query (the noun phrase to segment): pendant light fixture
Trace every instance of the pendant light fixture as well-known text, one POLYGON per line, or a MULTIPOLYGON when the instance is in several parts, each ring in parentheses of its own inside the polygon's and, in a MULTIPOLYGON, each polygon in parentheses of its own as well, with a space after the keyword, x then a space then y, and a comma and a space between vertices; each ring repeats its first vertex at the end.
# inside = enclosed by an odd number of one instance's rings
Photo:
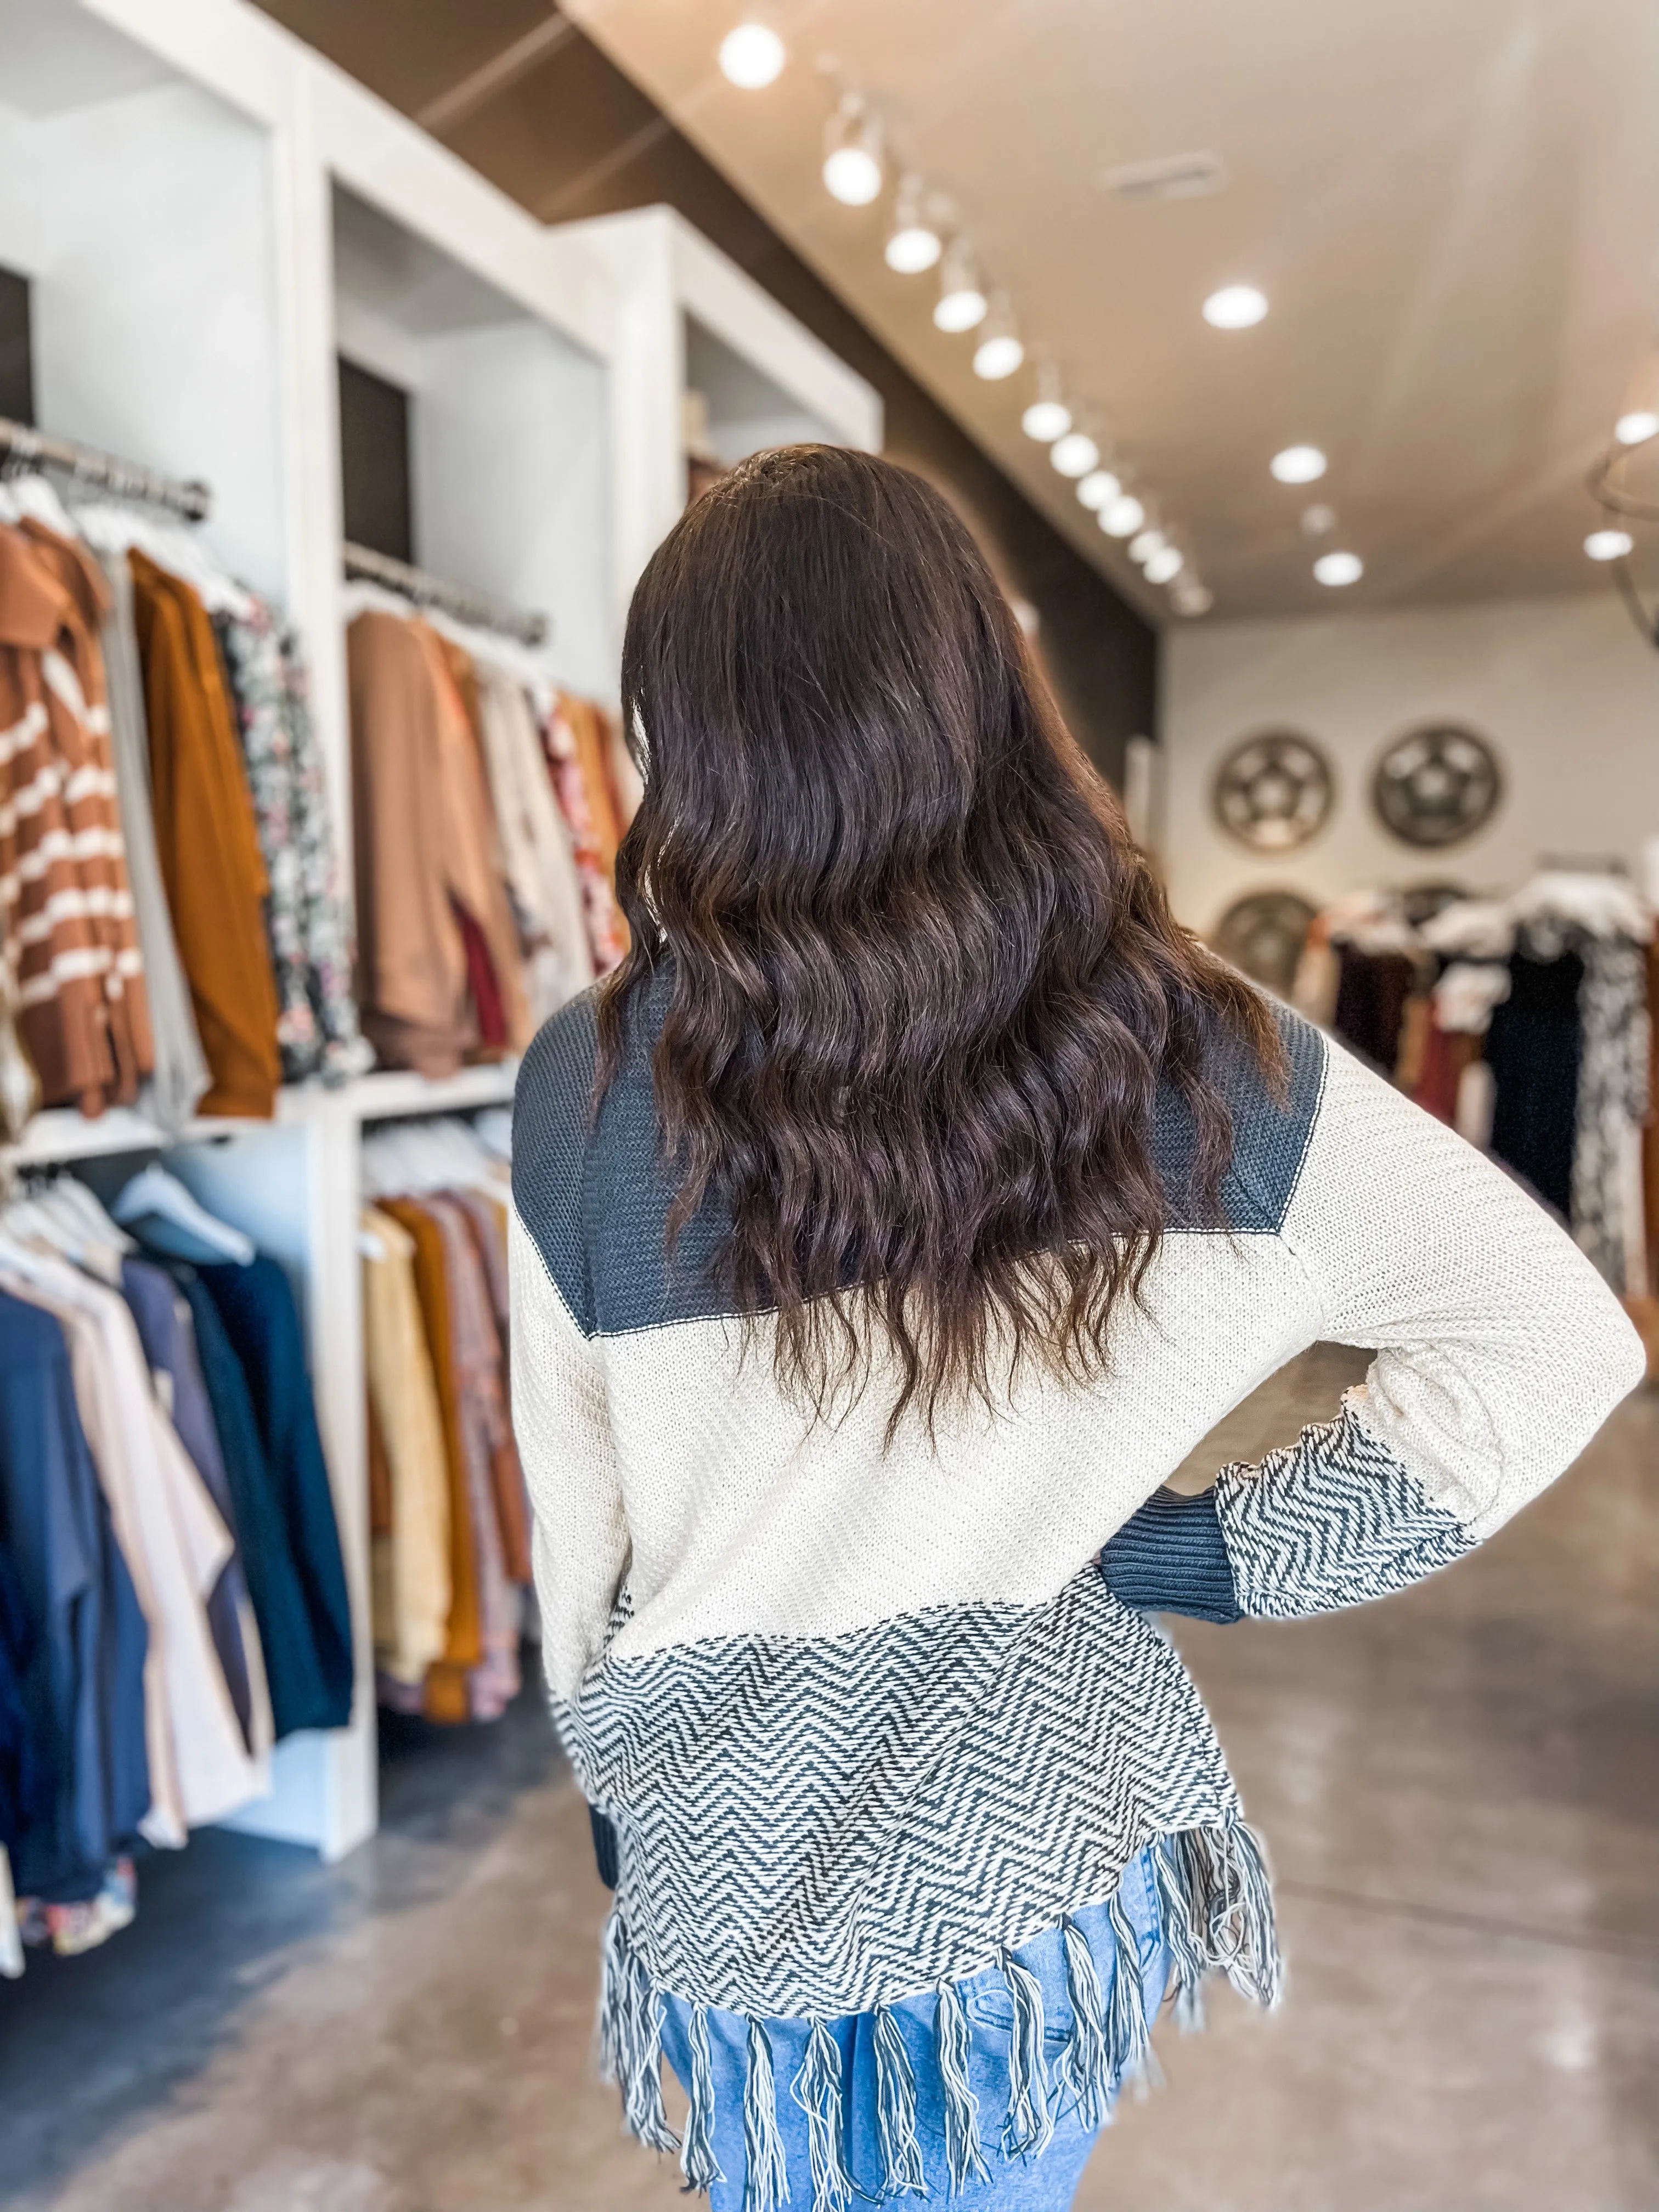
POLYGON ((1077 497, 1085 507, 1097 514, 1119 496, 1121 487, 1119 477, 1108 468, 1096 468, 1083 477, 1077 485, 1077 497))
POLYGON ((846 93, 826 127, 823 179, 832 198, 851 207, 868 206, 880 196, 884 179, 879 129, 859 93, 846 93))
POLYGON ((1006 295, 1000 294, 988 304, 988 312, 980 329, 972 363, 975 374, 987 381, 1000 381, 1013 374, 1023 364, 1025 350, 1015 327, 1012 310, 1006 295))
POLYGON ((781 36, 769 21, 750 15, 727 33, 718 48, 718 62, 723 74, 732 84, 744 89, 762 89, 775 82, 787 63, 787 51, 781 36))
POLYGON ((1082 479, 1099 465, 1099 449, 1095 441, 1084 431, 1074 428, 1055 442, 1050 450, 1051 464, 1060 474, 1072 479, 1082 479))
POLYGON ((966 242, 957 238, 945 249, 940 266, 940 294, 932 316, 936 328, 947 334, 961 334, 976 327, 985 318, 988 304, 975 258, 966 242))
POLYGON ((884 246, 884 258, 889 268, 902 275, 919 275, 937 265, 941 257, 944 244, 938 230, 928 216, 927 191, 921 178, 913 172, 903 175, 897 188, 891 227, 884 246))
POLYGON ((1072 411, 1064 401, 1059 370, 1052 362, 1044 362, 1038 369, 1037 398, 1026 407, 1022 416, 1022 428, 1026 434, 1037 442, 1050 445, 1070 430, 1073 423, 1072 411))

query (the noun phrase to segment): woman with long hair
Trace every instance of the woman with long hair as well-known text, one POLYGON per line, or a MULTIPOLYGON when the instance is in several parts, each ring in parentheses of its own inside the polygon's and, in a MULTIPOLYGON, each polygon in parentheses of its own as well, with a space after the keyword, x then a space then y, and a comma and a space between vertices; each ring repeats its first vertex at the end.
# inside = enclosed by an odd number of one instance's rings
POLYGON ((514 1124, 513 1375, 517 1433, 532 1497, 544 1656, 558 1728, 614 1861, 599 2039, 629 2126, 726 2212, 949 2196, 970 2207, 1064 2207, 1164 1996, 1190 2021, 1209 1972, 1267 2005, 1280 1985, 1268 1876, 1201 1701, 1150 1610, 1284 1619, 1375 1598, 1458 1559, 1563 1470, 1641 1372, 1637 1336, 1590 1265, 1535 1203, 1462 1140, 1217 961, 1176 923, 1112 797, 1061 726, 987 566, 946 501, 915 476, 862 453, 808 446, 748 462, 691 507, 647 567, 626 629, 622 700, 646 788, 617 867, 632 947, 618 970, 546 1025, 522 1066, 514 1124), (1285 1360, 1322 1338, 1377 1348, 1336 1418, 1190 1498, 1160 1486, 1218 1418, 1285 1360), (664 2106, 664 2056, 686 2093, 678 2131, 664 2106))

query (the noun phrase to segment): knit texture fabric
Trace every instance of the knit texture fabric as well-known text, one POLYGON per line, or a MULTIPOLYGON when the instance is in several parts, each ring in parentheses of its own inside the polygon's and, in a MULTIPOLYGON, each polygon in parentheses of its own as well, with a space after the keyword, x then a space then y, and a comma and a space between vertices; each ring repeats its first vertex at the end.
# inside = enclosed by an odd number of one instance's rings
POLYGON ((1164 1486, 1154 1492, 1105 1544, 1101 1568, 1110 1589, 1125 1604, 1144 1610, 1173 1612, 1219 1624, 1231 1624, 1243 1618, 1213 1490, 1189 1497, 1164 1486))
POLYGON ((1161 1838, 1194 1966, 1228 1960, 1257 1995, 1277 1988, 1266 1881, 1211 1723, 1176 1650, 1139 1607, 1169 1601, 1183 1576, 1205 1601, 1282 1617, 1378 1595, 1461 1554, 1560 1473, 1642 1370, 1637 1335, 1586 1258, 1525 1193, 1456 1136, 1291 1014, 1280 1013, 1291 1074, 1282 1096, 1218 1048, 1236 1139, 1218 1224, 1188 1206, 1191 1129, 1173 1100, 1159 1109, 1154 1143, 1171 1218, 1139 1303, 1117 1315, 1109 1366, 1087 1386, 1024 1371, 1006 1405, 961 1404, 885 1437, 890 1377, 817 1425, 775 1382, 769 1318, 744 1326, 724 1305, 709 1269, 725 1226, 712 1200, 665 1251, 673 1180, 662 1164, 649 1066, 668 987, 661 976, 630 1006, 622 1071, 592 1115, 596 1032, 591 994, 546 1024, 523 1064, 516 1103, 512 1256, 514 1419, 536 1518, 534 1556, 553 1711, 585 1793, 617 1834, 617 1902, 608 1941, 606 2033, 636 2134, 660 2140, 656 1992, 750 2018, 838 2019, 955 1984, 1114 1893, 1122 1869, 1161 1838), (1228 1469, 1211 1503, 1158 1507, 1115 1554, 1112 1541, 1220 1416, 1288 1358, 1321 1338, 1380 1347, 1340 1419, 1255 1467, 1228 1469))

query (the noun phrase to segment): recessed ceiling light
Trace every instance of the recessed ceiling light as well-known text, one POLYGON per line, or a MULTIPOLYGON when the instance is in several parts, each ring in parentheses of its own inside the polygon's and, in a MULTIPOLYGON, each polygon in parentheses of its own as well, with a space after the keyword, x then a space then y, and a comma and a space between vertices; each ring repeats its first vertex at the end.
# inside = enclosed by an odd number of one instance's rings
POLYGON ((1315 502, 1303 510, 1299 519, 1299 526, 1304 537, 1317 538, 1328 534, 1335 526, 1337 519, 1335 509, 1327 502, 1315 502))
POLYGON ((1143 503, 1133 495, 1124 494, 1107 504, 1099 515, 1100 527, 1113 538, 1128 538, 1139 530, 1145 520, 1146 512, 1143 503))
POLYGON ((1220 289, 1205 300, 1202 311, 1205 319, 1216 328, 1232 330, 1252 326, 1262 320, 1268 310, 1267 297, 1255 287, 1245 284, 1235 284, 1220 289))
POLYGON ((1050 445, 1071 428, 1072 418, 1070 409, 1060 399, 1039 398, 1026 408, 1022 416, 1022 427, 1028 436, 1039 442, 1050 445))
POLYGON ((1278 482, 1288 484, 1304 484, 1318 479, 1325 474, 1328 465, 1326 456, 1316 447, 1308 445, 1296 445, 1285 449, 1274 455, 1270 464, 1271 473, 1278 482))
POLYGON ((1599 562, 1608 562, 1628 556, 1634 547, 1631 534, 1617 528, 1607 528, 1593 532, 1585 539, 1583 550, 1591 559, 1599 562))
POLYGON ((1146 562, 1144 572, 1148 580, 1157 586, 1168 583, 1179 574, 1184 565, 1184 556, 1177 547, 1166 544, 1157 551, 1146 562))
POLYGON ((896 274, 913 275, 925 272, 939 262, 944 242, 933 222, 929 220, 922 180, 913 173, 902 178, 895 201, 892 225, 884 246, 884 261, 896 274))
POLYGON ((1364 565, 1359 556, 1351 551, 1337 550, 1322 556, 1314 562, 1313 573, 1316 580, 1325 586, 1338 587, 1348 586, 1358 580, 1364 573, 1364 565))
POLYGON ((1632 445, 1643 443, 1659 434, 1659 413, 1644 409, 1630 411, 1620 416, 1615 425, 1615 436, 1621 444, 1632 445))
POLYGON ((843 204, 858 207, 871 204, 880 194, 884 180, 878 130, 856 93, 846 95, 827 128, 823 179, 830 195, 843 204))
POLYGON ((1109 470, 1098 468, 1089 472, 1078 484, 1077 492, 1080 503, 1097 513, 1118 497, 1121 488, 1119 478, 1109 470))
POLYGON ((1096 441, 1084 432, 1073 430, 1057 441, 1050 450, 1051 461, 1057 471, 1068 478, 1082 478, 1097 467, 1101 457, 1096 441))
POLYGON ((960 334, 974 328, 986 317, 988 303, 972 252, 960 240, 953 240, 942 258, 939 297, 932 313, 935 327, 948 334, 960 334))
POLYGON ((1171 603, 1176 613, 1186 617, 1200 617, 1207 612, 1213 605, 1213 594, 1199 580, 1186 574, 1177 578, 1171 590, 1171 603))
POLYGON ((743 21, 728 32, 718 49, 720 70, 732 84, 743 88, 761 89, 775 82, 785 65, 787 52, 782 40, 770 25, 753 20, 743 21))
POLYGON ((1166 541, 1162 532, 1154 528, 1148 528, 1141 531, 1131 539, 1127 550, 1131 558, 1139 564, 1143 564, 1164 547, 1166 541))

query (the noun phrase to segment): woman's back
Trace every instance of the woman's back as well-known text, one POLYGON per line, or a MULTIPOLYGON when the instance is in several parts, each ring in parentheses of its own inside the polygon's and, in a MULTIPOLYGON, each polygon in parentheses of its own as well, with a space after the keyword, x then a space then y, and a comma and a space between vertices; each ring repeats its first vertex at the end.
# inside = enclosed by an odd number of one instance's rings
POLYGON ((647 756, 647 797, 621 869, 635 949, 621 975, 550 1023, 524 1062, 515 1115, 514 1382, 556 1713, 583 1787, 621 1843, 602 2027, 635 2131, 666 2142, 656 2079, 663 2018, 692 2100, 686 2173, 775 2204, 793 2103, 823 2203, 851 2184, 908 2186, 926 2160, 915 2088, 938 2096, 945 2165, 960 2184, 994 2143, 1022 2156, 1090 2122, 1143 2044, 1146 1930, 1126 1909, 1130 1870, 1158 1900, 1158 1954, 1188 1997, 1208 1966, 1269 2002, 1279 1975, 1265 1874, 1206 1713, 1172 1647, 1137 1606, 1284 1615, 1358 1601, 1455 1559, 1566 1465, 1637 1371, 1632 1334, 1588 1262, 1492 1165, 1294 1018, 1270 1012, 1175 927, 1117 816, 1055 726, 983 566, 932 493, 878 462, 810 449, 768 458, 688 517, 647 571, 631 617, 623 696, 647 756), (1192 1501, 1158 1490, 1193 1445, 1263 1376, 1322 1336, 1383 1347, 1337 1419, 1192 1501), (837 2166, 860 2090, 860 2021, 867 2023, 874 2173, 837 2166), (976 2118, 994 2033, 974 1994, 990 1972, 1007 1990, 996 2111, 976 2118))

